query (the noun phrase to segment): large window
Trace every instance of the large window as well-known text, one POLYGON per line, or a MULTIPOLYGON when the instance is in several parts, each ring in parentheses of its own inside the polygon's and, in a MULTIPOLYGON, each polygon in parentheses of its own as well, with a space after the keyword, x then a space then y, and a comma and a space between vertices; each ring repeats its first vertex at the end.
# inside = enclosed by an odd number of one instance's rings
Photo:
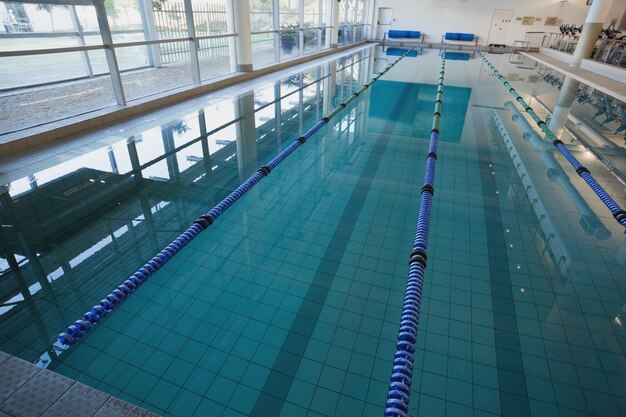
POLYGON ((354 42, 359 41, 365 38, 365 25, 363 22, 365 7, 365 0, 343 0, 340 5, 339 22, 339 44, 341 45, 354 42))
MULTIPOLYGON (((237 70, 234 2, 249 1, 253 67, 258 68, 320 51, 330 46, 331 32, 330 12, 337 0, 106 0, 93 3, 89 0, 70 0, 72 4, 22 3, 0 0, 0 94, 7 105, 0 107, 0 136, 59 120, 161 94, 229 75, 237 70)), ((339 4, 339 32, 341 45, 362 39, 364 0, 342 0, 339 4)))
POLYGON ((279 61, 279 52, 277 51, 278 41, 278 35, 275 31, 274 5, 272 0, 250 0, 250 19, 252 36, 251 37, 253 60, 254 66, 264 66, 279 61))
MULTIPOLYGON (((257 67, 294 58, 323 50, 330 46, 331 29, 327 12, 335 0, 250 0, 253 59, 253 63, 257 67)), ((342 2, 339 9, 345 8, 342 2)))

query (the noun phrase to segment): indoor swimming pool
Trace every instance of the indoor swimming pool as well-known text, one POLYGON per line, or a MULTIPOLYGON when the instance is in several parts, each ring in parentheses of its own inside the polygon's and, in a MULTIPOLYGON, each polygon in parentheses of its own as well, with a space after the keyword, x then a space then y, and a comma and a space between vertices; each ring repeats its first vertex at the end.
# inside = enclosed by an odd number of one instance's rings
MULTIPOLYGON (((314 63, 299 73, 262 80, 247 91, 213 94, 176 107, 169 113, 57 151, 43 152, 20 166, 0 161, 0 238, 0 349, 164 416, 383 416, 419 205, 442 51, 424 49, 407 56, 299 148, 73 346, 61 346, 56 337, 256 171, 397 58, 395 51, 371 46, 333 60, 314 63)), ((409 415, 463 417, 626 416, 626 338, 622 313, 626 314, 626 236, 624 230, 476 54, 455 52, 447 60, 428 254, 409 415)), ((560 139, 623 208, 626 204, 625 104, 582 84, 573 86, 556 72, 530 62, 511 63, 508 55, 486 56, 545 121, 561 110, 565 89, 576 96, 560 139)))

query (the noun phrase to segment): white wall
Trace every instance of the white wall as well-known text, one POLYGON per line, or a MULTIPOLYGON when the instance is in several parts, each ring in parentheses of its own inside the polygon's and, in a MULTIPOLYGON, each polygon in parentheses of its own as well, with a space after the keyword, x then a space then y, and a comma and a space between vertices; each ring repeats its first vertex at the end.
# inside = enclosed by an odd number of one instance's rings
MULTIPOLYGON (((507 45, 511 45, 514 40, 524 40, 526 32, 559 32, 558 26, 544 26, 544 21, 547 16, 556 16, 565 24, 582 24, 590 7, 586 5, 586 0, 570 0, 566 1, 554 0, 374 0, 374 10, 373 27, 376 27, 378 7, 391 7, 393 11, 392 29, 409 30, 419 30, 427 35, 427 41, 437 42, 445 32, 454 32, 473 33, 479 36, 479 43, 486 45, 494 9, 513 9, 513 18, 508 30, 507 45), (531 16, 543 18, 541 22, 536 22, 532 25, 523 25, 515 18, 524 16, 531 16)), ((614 0, 607 21, 607 26, 612 18, 620 19, 626 7, 626 0, 614 0)), ((376 34, 375 28, 372 33, 376 34)))

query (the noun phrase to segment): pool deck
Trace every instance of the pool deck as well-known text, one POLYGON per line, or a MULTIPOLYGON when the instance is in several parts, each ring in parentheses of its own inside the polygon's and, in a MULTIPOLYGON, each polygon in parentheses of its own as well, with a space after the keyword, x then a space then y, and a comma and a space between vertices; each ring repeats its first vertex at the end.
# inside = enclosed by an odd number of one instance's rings
POLYGON ((0 417, 14 416, 19 417, 54 416, 73 417, 156 417, 157 415, 142 408, 126 402, 103 392, 80 383, 0 351, 0 417))

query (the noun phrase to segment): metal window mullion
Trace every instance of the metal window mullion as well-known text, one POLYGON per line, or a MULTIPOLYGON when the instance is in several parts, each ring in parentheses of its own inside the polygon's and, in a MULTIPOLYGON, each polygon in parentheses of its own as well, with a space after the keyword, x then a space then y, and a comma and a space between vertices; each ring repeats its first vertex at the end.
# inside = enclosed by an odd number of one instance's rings
POLYGON ((358 6, 358 2, 353 2, 354 8, 353 6, 352 25, 351 38, 351 43, 354 43, 356 38, 356 21, 358 6))
MULTIPOLYGON (((317 22, 316 26, 319 27, 315 30, 317 30, 317 50, 318 52, 322 50, 322 33, 325 29, 321 29, 322 23, 322 18, 323 14, 322 9, 323 0, 318 0, 318 15, 317 22)), ((325 22, 324 25, 326 24, 325 22)))
POLYGON ((93 50, 105 49, 105 46, 101 45, 90 45, 92 46, 76 47, 55 48, 47 49, 21 50, 13 51, 0 51, 0 58, 5 57, 25 56, 32 55, 53 54, 57 53, 78 52, 93 50))
POLYGON ((300 26, 299 36, 300 46, 299 55, 302 56, 304 55, 304 51, 305 47, 304 42, 305 37, 304 34, 304 0, 300 0, 299 3, 299 12, 298 14, 300 23, 299 28, 300 26))
MULTIPOLYGON (((72 21, 73 26, 79 39, 79 44, 84 47, 86 44, 82 28, 77 17, 76 6, 72 5, 69 9, 70 9, 70 17, 72 21)), ((93 71, 89 56, 87 51, 83 51, 81 54, 84 66, 88 76, 93 78, 93 71)))
MULTIPOLYGON (((142 22, 144 38, 148 40, 158 40, 158 35, 155 24, 153 6, 153 0, 139 0, 139 6, 142 22)), ((154 67, 161 67, 162 63, 160 54, 159 45, 154 44, 147 46, 149 64, 154 67)))
MULTIPOLYGON (((276 31, 280 30, 280 21, 279 0, 272 0, 272 16, 273 30, 276 31)), ((274 56, 275 62, 280 62, 280 50, 281 46, 280 41, 280 33, 276 32, 273 36, 274 44, 274 56)))
POLYGON ((120 73, 115 51, 112 46, 113 42, 110 28, 108 22, 103 0, 94 0, 93 6, 94 5, 103 44, 105 47, 105 54, 110 74, 113 89, 117 104, 123 106, 127 105, 120 73))
POLYGON ((192 4, 191 0, 184 0, 184 4, 185 14, 187 26, 187 32, 189 37, 190 51, 190 58, 192 74, 194 84, 198 85, 201 83, 200 74, 198 52, 198 42, 195 36, 195 30, 193 14, 192 10, 192 4))

